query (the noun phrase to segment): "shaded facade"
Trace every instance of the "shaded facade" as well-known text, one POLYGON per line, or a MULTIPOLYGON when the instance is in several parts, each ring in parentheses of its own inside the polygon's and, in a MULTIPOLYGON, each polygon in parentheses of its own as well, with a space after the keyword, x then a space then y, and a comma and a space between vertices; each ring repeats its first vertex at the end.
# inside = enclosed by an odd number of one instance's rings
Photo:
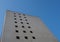
POLYGON ((2 37, 1 41, 4 42, 58 42, 54 36, 53 35, 48 29, 42 22, 39 18, 32 16, 21 13, 16 12, 12 11, 9 11, 9 9, 6 13, 5 23, 4 26, 3 30, 2 37))

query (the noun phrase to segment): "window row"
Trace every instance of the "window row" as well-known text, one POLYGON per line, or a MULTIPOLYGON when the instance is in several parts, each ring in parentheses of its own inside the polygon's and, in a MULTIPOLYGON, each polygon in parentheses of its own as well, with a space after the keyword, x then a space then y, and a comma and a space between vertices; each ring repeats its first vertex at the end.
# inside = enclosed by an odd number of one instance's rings
MULTIPOLYGON (((16 36, 16 39, 20 39, 20 36, 16 36)), ((36 39, 36 37, 34 36, 32 36, 32 39, 36 39)), ((28 36, 24 36, 25 39, 28 39, 28 36)))

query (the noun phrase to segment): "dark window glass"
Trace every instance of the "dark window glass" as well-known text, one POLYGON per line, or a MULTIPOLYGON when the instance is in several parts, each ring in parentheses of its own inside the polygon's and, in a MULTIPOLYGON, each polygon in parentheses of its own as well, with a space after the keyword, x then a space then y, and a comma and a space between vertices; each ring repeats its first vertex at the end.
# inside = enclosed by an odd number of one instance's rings
POLYGON ((18 36, 16 36, 16 39, 20 39, 20 37, 18 36))
POLYGON ((31 28, 29 25, 28 28, 31 28))
POLYGON ((25 32, 27 31, 23 30, 24 33, 27 33, 25 32))
POLYGON ((17 20, 15 17, 14 20, 17 20))
POLYGON ((16 24, 15 27, 18 27, 16 24))
POLYGON ((28 18, 26 17, 25 17, 23 18, 28 18))
POLYGON ((28 22, 27 24, 29 24, 28 22))
POLYGON ((22 26, 22 28, 25 28, 25 26, 22 26))
POLYGON ((33 39, 37 39, 33 36, 32 37, 33 39))
POLYGON ((30 33, 33 33, 31 30, 30 33))
POLYGON ((27 21, 27 19, 24 20, 27 21))
POLYGON ((14 22, 17 23, 17 21, 14 22))
POLYGON ((28 39, 27 35, 26 37, 25 35, 25 39, 28 39))
POLYGON ((20 20, 22 20, 21 18, 20 20))
POLYGON ((17 33, 20 31, 16 30, 15 29, 16 33, 17 33))
POLYGON ((20 23, 23 24, 23 22, 20 23))

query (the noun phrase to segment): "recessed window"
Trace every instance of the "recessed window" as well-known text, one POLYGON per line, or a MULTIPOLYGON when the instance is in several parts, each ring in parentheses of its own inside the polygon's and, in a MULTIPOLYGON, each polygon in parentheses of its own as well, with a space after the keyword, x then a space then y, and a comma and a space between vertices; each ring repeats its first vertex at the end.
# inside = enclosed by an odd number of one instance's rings
POLYGON ((25 28, 25 26, 22 26, 22 28, 25 28))
POLYGON ((22 20, 21 18, 20 20, 22 20))
POLYGON ((16 20, 16 18, 13 19, 16 20))
POLYGON ((20 31, 16 30, 14 31, 17 33, 20 31))
POLYGON ((26 33, 25 29, 24 31, 23 29, 23 33, 26 33))
POLYGON ((18 36, 16 36, 16 39, 20 39, 20 37, 18 36))
POLYGON ((28 18, 26 17, 25 17, 23 18, 28 18))
POLYGON ((27 19, 24 20, 27 21, 27 19))
POLYGON ((32 37, 33 39, 37 39, 33 36, 32 37))
POLYGON ((30 33, 33 33, 31 30, 30 33))
POLYGON ((28 28, 31 28, 29 25, 28 28))
POLYGON ((19 22, 22 24, 23 24, 23 22, 19 22))
POLYGON ((16 28, 19 26, 15 25, 16 28))
POLYGON ((17 23, 17 21, 14 22, 17 23))
POLYGON ((28 22, 27 24, 29 24, 28 22))
POLYGON ((25 35, 25 39, 28 39, 27 35, 26 37, 25 35))

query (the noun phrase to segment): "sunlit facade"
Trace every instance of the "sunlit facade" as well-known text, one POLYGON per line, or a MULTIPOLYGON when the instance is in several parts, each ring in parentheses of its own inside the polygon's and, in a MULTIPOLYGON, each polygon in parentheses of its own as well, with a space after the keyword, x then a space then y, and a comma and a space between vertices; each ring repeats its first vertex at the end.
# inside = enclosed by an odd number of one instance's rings
POLYGON ((32 16, 21 13, 8 10, 6 13, 5 19, 4 26, 2 34, 1 42, 58 42, 51 32, 49 31, 47 27, 43 24, 41 20, 37 17, 32 16))

